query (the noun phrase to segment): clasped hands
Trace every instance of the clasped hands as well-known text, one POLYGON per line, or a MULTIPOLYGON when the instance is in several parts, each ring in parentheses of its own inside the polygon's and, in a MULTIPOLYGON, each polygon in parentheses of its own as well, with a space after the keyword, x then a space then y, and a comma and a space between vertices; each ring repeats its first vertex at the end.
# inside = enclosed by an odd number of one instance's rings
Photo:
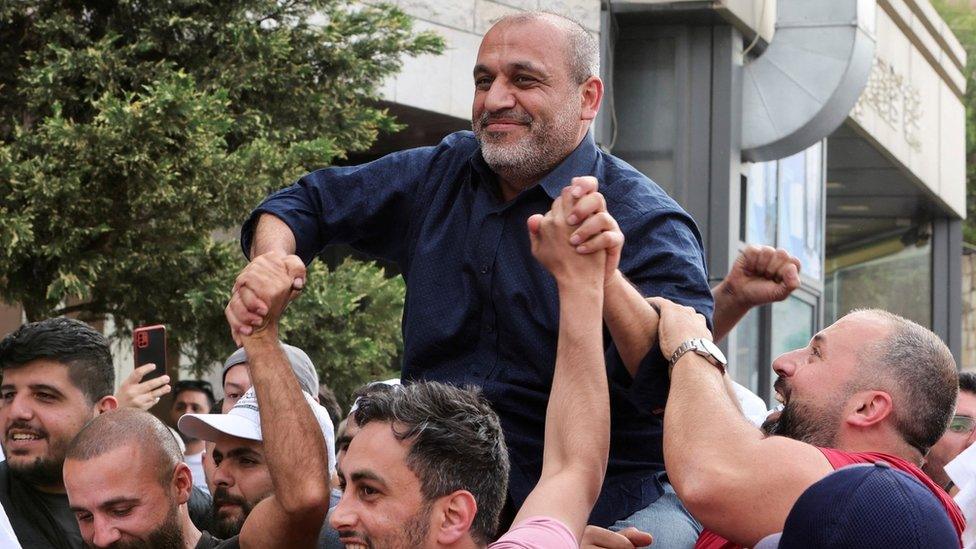
POLYGON ((256 257, 245 267, 235 280, 231 298, 225 310, 225 314, 231 329, 231 335, 238 346, 242 345, 243 338, 264 335, 277 340, 277 322, 289 302, 299 295, 305 284, 306 270, 304 263, 298 256, 286 254, 280 251, 272 251, 256 257))

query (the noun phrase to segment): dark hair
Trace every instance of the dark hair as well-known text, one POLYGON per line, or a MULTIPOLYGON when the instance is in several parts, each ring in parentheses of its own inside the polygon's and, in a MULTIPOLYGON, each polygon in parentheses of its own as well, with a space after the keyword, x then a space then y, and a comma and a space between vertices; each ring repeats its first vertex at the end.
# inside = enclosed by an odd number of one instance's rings
POLYGON ((65 460, 87 461, 124 446, 133 445, 139 448, 144 458, 155 460, 158 481, 164 486, 168 485, 175 467, 184 459, 172 431, 156 417, 147 412, 131 408, 120 408, 99 415, 84 426, 71 443, 66 452, 65 460))
POLYGON ((221 398, 213 403, 210 409, 209 414, 221 414, 223 408, 224 398, 221 398))
POLYGON ((894 382, 896 403, 894 409, 896 427, 906 442, 925 454, 943 435, 954 411, 959 385, 959 380, 954 359, 948 348, 936 334, 912 321, 886 311, 872 309, 857 312, 873 315, 889 325, 890 331, 886 338, 872 346, 874 359, 883 379, 887 378, 894 382))
POLYGON ((191 390, 201 392, 205 394, 208 400, 208 405, 213 407, 215 400, 211 384, 207 381, 203 380, 178 380, 173 387, 173 398, 174 400, 180 393, 191 390))
POLYGON ((484 544, 494 537, 507 490, 509 467, 508 455, 498 416, 476 388, 462 388, 435 382, 426 382, 393 388, 389 391, 371 393, 360 400, 355 418, 360 427, 372 422, 388 422, 397 440, 409 440, 411 444, 406 460, 408 468, 418 476, 425 503, 458 490, 466 490, 472 494, 477 504, 477 514, 471 526, 472 538, 484 544))
POLYGON ((326 409, 331 419, 334 426, 338 426, 343 419, 341 407, 339 404, 335 394, 326 384, 319 384, 318 398, 319 404, 326 409))
POLYGON ((961 372, 958 374, 959 378, 959 390, 968 392, 976 395, 976 372, 961 372))
POLYGON ((113 394, 114 390, 115 372, 108 342, 104 336, 85 323, 73 319, 57 317, 23 325, 0 342, 0 370, 15 369, 35 360, 48 359, 65 365, 68 369, 69 379, 86 397, 92 405, 105 396, 113 394))

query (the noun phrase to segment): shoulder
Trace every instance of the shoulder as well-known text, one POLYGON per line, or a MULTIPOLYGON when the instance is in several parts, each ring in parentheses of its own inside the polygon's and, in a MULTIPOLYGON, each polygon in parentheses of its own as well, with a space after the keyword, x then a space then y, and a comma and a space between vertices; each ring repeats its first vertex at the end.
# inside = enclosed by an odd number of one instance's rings
POLYGON ((648 177, 626 162, 610 154, 600 151, 597 162, 597 174, 600 184, 600 191, 607 200, 608 208, 616 217, 649 218, 660 216, 676 216, 690 222, 691 218, 679 204, 663 189, 648 177))
POLYGON ((579 547, 579 543, 567 526, 560 521, 549 517, 538 516, 528 518, 515 525, 497 541, 489 545, 489 549, 571 549, 579 547))

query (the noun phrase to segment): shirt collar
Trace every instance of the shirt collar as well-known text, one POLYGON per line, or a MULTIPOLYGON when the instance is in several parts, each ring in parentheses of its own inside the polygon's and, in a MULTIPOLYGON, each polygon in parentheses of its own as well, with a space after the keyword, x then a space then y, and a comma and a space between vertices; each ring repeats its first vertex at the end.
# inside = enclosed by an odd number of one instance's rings
MULTIPOLYGON (((544 190, 549 197, 553 200, 559 196, 563 188, 570 183, 573 177, 590 174, 597 158, 598 151, 592 133, 588 131, 575 150, 535 185, 544 190)), ((472 159, 472 165, 484 181, 496 181, 497 177, 486 163, 479 147, 472 159)))
POLYGON ((538 182, 538 186, 542 187, 551 199, 555 200, 565 186, 569 185, 573 177, 590 174, 597 159, 597 149, 591 132, 588 131, 575 150, 550 172, 538 182))

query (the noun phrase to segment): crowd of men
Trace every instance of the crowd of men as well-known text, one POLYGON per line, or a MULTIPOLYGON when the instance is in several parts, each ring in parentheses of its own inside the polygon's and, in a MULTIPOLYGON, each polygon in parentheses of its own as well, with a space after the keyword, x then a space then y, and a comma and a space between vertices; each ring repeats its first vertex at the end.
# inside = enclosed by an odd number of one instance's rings
POLYGON ((191 548, 276 547, 475 548, 798 547, 921 547, 959 547, 966 521, 950 496, 945 466, 973 442, 976 384, 972 376, 959 376, 950 352, 934 333, 904 318, 877 309, 851 312, 772 364, 783 409, 750 421, 741 387, 732 382, 717 342, 754 306, 784 299, 800 285, 800 263, 782 249, 747 247, 720 284, 709 288, 700 236, 692 218, 646 176, 596 146, 589 129, 603 96, 597 43, 581 26, 560 16, 531 12, 503 18, 485 34, 474 69, 473 131, 450 134, 439 145, 391 154, 367 165, 317 170, 262 202, 242 228, 242 248, 250 260, 236 280, 225 312, 236 349, 223 364, 221 400, 207 382, 143 378, 153 365, 139 367, 115 390, 113 361, 105 337, 80 321, 58 318, 27 324, 0 342, 2 376, 0 500, 17 543, 26 548, 127 547, 191 548), (401 379, 360 388, 345 418, 321 384, 306 352, 279 341, 278 325, 290 300, 301 299, 307 264, 327 245, 341 243, 396 263, 407 282, 401 379), (171 416, 160 419, 146 411, 172 392, 171 416))

